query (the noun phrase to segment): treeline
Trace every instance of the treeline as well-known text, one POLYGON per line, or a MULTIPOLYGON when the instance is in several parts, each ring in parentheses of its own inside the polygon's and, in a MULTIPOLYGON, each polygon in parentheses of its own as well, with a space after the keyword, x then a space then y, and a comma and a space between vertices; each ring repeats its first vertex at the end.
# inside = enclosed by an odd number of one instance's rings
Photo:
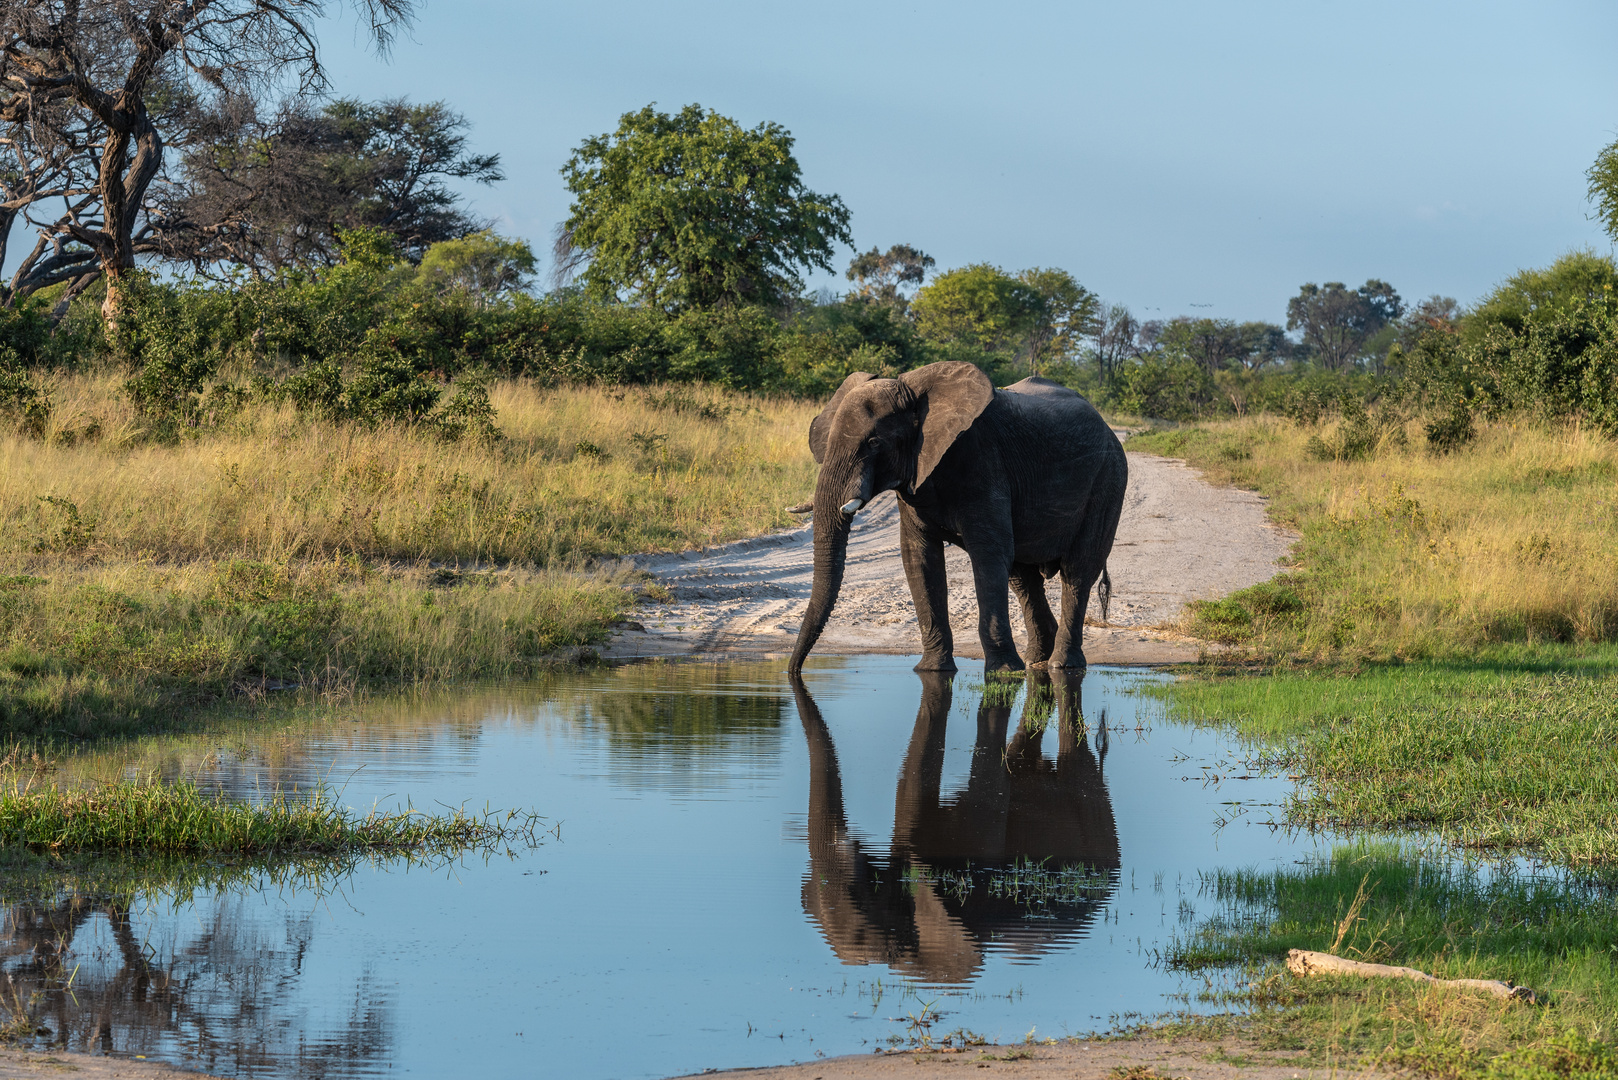
MULTIPOLYGON (((51 324, 49 293, 0 309, 0 410, 35 435, 75 438, 73 431, 53 425, 46 371, 115 363, 126 371, 125 391, 154 437, 167 438, 221 422, 252 400, 284 401, 325 420, 426 424, 448 438, 496 435, 484 385, 490 376, 522 376, 545 383, 630 384, 685 381, 801 396, 827 395, 853 370, 893 374, 944 358, 967 359, 1010 381, 1027 365, 1027 348, 1057 367, 1073 328, 1036 289, 1012 278, 1019 318, 985 331, 963 315, 977 287, 1003 284, 984 267, 944 276, 915 304, 892 286, 893 272, 867 266, 848 296, 799 299, 783 305, 722 305, 669 312, 652 305, 599 300, 575 285, 536 295, 524 289, 534 261, 526 246, 485 233, 435 244, 413 265, 379 229, 344 231, 338 265, 225 284, 131 276, 116 324, 103 321, 97 291, 87 291, 57 325, 51 324)), ((1022 275, 1068 296, 1088 297, 1059 271, 1022 275)))
POLYGON ((1280 326, 1186 319, 1138 329, 1132 353, 1124 363, 1095 358, 1100 397, 1125 410, 1179 421, 1270 411, 1307 424, 1334 417, 1345 420, 1335 442, 1321 450, 1335 456, 1362 457, 1382 434, 1413 418, 1421 418, 1430 447, 1451 450, 1472 439, 1477 422, 1515 415, 1553 422, 1580 421, 1618 437, 1618 268, 1610 258, 1585 251, 1569 253, 1548 267, 1513 274, 1472 308, 1463 310, 1452 299, 1434 296, 1407 311, 1394 290, 1375 280, 1356 292, 1362 303, 1345 302, 1343 285, 1306 286, 1289 306, 1289 328, 1301 331, 1298 342, 1283 337, 1280 326), (1360 307, 1351 320, 1326 317, 1360 307), (1321 343, 1338 347, 1334 356, 1321 343))
POLYGON ((1516 412, 1551 420, 1575 418, 1618 434, 1618 269, 1609 258, 1582 251, 1511 277, 1469 311, 1440 296, 1406 309, 1396 292, 1377 281, 1353 292, 1337 284, 1306 286, 1292 303, 1294 335, 1278 324, 1188 318, 1141 323, 1120 306, 1103 304, 1061 270, 1036 269, 1013 275, 983 264, 946 272, 920 287, 931 259, 908 245, 858 256, 848 271, 853 287, 847 294, 674 310, 596 297, 577 284, 537 294, 527 290, 536 260, 526 246, 485 232, 432 245, 413 264, 380 229, 344 231, 337 265, 230 283, 131 277, 122 316, 109 330, 92 288, 53 326, 49 292, 0 310, 0 412, 34 434, 70 438, 95 432, 54 425, 45 371, 116 362, 126 370, 126 392, 153 437, 166 438, 220 422, 251 401, 284 401, 325 420, 424 424, 445 438, 493 438, 499 432, 484 387, 491 376, 522 376, 545 383, 628 384, 687 381, 809 397, 829 394, 851 370, 890 375, 944 358, 975 362, 1003 384, 1037 371, 1120 411, 1181 421, 1270 411, 1310 423, 1335 416, 1354 421, 1343 454, 1377 436, 1368 416, 1421 415, 1432 445, 1450 449, 1467 441, 1478 421, 1516 412), (1335 325, 1317 309, 1352 310, 1337 293, 1373 298, 1349 326, 1335 325))

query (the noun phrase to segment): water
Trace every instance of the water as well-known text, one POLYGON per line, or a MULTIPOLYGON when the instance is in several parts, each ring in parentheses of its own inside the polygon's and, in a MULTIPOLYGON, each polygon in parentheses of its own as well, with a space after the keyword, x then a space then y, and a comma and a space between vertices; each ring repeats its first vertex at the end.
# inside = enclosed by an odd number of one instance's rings
POLYGON ((639 666, 570 677, 543 688, 481 688, 452 696, 373 705, 304 732, 163 744, 137 766, 202 779, 249 799, 280 785, 340 784, 345 804, 532 808, 554 826, 539 849, 445 866, 369 865, 317 888, 272 882, 187 899, 77 900, 9 911, 0 955, 11 995, 41 992, 38 1012, 54 1046, 152 1058, 233 1077, 345 1077, 458 1074, 475 1061, 480 1076, 654 1077, 871 1050, 916 1033, 912 1017, 933 1021, 932 1036, 961 1026, 999 1041, 1091 1031, 1118 1015, 1197 1007, 1202 981, 1155 965, 1155 950, 1199 919, 1198 871, 1299 860, 1318 843, 1272 827, 1287 781, 1248 775, 1241 751, 1217 733, 1168 723, 1152 701, 1127 692, 1149 673, 1093 669, 1077 700, 1036 681, 1015 705, 984 705, 981 671, 967 662, 953 684, 910 672, 911 658, 821 660, 798 698, 777 664, 639 666))

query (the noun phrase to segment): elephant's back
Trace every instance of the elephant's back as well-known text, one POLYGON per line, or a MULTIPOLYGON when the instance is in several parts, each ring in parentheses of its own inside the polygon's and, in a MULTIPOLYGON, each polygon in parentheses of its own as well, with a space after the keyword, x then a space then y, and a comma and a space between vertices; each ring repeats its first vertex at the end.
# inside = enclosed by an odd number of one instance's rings
POLYGON ((1088 400, 1065 386, 1039 377, 1030 377, 996 392, 996 402, 1008 422, 1007 439, 1024 452, 1034 452, 1044 469, 1059 468, 1064 463, 1082 468, 1085 473, 1094 475, 1099 459, 1113 461, 1119 468, 1126 468, 1121 444, 1108 423, 1088 400))
POLYGON ((1011 385, 997 390, 996 397, 1004 406, 1027 421, 1048 429, 1069 428, 1073 433, 1097 437, 1103 432, 1111 436, 1111 428, 1086 398, 1062 384, 1037 376, 1031 376, 1011 385))

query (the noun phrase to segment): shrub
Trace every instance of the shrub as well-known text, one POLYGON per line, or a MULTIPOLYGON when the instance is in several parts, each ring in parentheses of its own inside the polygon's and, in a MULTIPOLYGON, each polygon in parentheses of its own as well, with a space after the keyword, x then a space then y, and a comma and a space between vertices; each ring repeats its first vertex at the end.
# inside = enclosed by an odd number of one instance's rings
POLYGON ((44 438, 53 405, 47 393, 37 382, 32 373, 24 369, 15 351, 0 344, 0 414, 11 420, 17 429, 36 438, 44 438))

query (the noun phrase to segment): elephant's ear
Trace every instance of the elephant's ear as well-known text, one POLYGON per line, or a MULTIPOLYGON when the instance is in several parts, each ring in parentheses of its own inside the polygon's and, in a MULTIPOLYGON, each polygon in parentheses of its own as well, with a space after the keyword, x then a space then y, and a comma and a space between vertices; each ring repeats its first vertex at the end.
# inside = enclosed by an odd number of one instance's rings
POLYGON ((848 376, 819 415, 811 422, 809 430, 809 445, 816 464, 823 463, 825 449, 829 431, 838 409, 845 397, 851 390, 872 380, 875 376, 865 372, 854 372, 848 376))
POLYGON ((917 394, 923 417, 921 428, 914 488, 920 488, 956 439, 969 428, 993 400, 994 388, 987 376, 974 364, 954 361, 934 363, 902 374, 898 378, 917 394))

